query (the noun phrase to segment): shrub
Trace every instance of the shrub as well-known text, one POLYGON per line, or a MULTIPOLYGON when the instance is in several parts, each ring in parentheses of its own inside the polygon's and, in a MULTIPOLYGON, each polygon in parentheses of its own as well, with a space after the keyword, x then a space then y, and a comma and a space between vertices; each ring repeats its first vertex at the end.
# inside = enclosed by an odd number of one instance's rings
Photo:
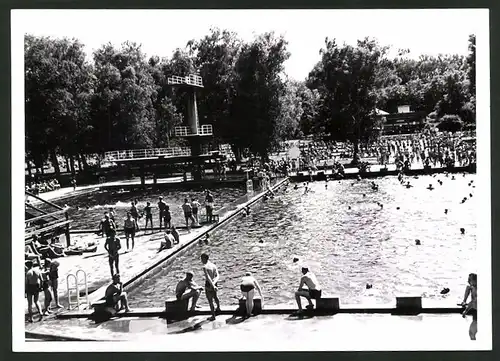
POLYGON ((462 130, 464 124, 460 117, 457 115, 444 115, 441 119, 439 125, 438 123, 438 128, 440 131, 444 131, 455 132, 462 130))

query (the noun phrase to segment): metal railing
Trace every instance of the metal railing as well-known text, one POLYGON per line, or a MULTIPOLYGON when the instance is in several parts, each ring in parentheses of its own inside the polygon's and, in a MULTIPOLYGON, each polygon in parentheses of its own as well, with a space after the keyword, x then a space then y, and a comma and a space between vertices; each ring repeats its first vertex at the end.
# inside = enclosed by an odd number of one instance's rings
POLYGON ((190 148, 186 147, 174 147, 170 148, 165 148, 143 149, 124 150, 114 151, 105 152, 104 157, 107 161, 112 161, 128 159, 137 159, 146 158, 163 157, 186 156, 190 156, 191 152, 190 148))
POLYGON ((173 76, 168 78, 167 81, 168 85, 190 85, 194 86, 203 87, 203 84, 201 76, 200 76, 192 74, 189 75, 184 77, 178 76, 173 76))
POLYGON ((80 296, 80 280, 78 276, 81 272, 83 275, 83 285, 85 292, 85 297, 87 306, 89 304, 88 289, 87 276, 85 271, 78 269, 75 274, 71 273, 67 275, 67 287, 68 305, 68 309, 71 309, 75 304, 79 310, 81 305, 80 296), (76 302, 72 302, 71 291, 75 291, 76 302), (70 281, 72 278, 74 281, 74 287, 70 287, 70 281))
POLYGON ((208 124, 209 125, 206 124, 199 127, 198 128, 198 132, 199 133, 195 134, 192 132, 190 127, 184 126, 179 126, 174 128, 174 135, 178 137, 188 136, 195 135, 213 135, 213 129, 212 125, 208 124))

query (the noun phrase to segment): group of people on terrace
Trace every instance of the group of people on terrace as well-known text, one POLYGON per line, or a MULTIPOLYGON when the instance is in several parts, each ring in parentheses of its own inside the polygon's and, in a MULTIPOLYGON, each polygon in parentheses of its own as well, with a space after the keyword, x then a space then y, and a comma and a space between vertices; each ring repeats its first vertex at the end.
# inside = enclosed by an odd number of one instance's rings
MULTIPOLYGON (((427 166, 452 167, 456 165, 467 166, 476 162, 476 149, 474 139, 469 132, 454 133, 444 132, 440 133, 427 131, 426 132, 404 135, 382 136, 376 142, 359 146, 361 159, 373 158, 373 161, 383 165, 394 163, 398 168, 409 167, 413 164, 420 163, 422 167, 427 166)), ((354 151, 354 145, 347 142, 321 141, 312 141, 300 145, 301 155, 299 159, 291 164, 293 169, 305 169, 310 168, 314 170, 319 167, 328 168, 343 159, 351 159, 354 151)))

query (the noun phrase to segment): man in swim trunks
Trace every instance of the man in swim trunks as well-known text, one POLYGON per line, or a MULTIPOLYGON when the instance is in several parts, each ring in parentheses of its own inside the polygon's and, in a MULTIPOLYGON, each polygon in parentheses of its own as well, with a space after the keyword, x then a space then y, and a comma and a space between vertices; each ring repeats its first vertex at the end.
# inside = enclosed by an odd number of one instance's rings
POLYGON ((463 301, 461 305, 465 307, 465 308, 462 314, 464 318, 468 315, 472 315, 473 319, 469 329, 469 335, 472 340, 476 340, 477 328, 477 274, 471 273, 468 278, 468 285, 465 292, 463 301), (471 298, 471 302, 467 304, 467 300, 470 294, 471 298))
POLYGON ((243 278, 240 285, 240 289, 244 298, 246 299, 246 318, 250 317, 254 306, 253 298, 254 300, 254 293, 255 293, 254 289, 258 290, 261 300, 261 306, 263 303, 263 297, 261 289, 259 284, 256 279, 252 276, 250 272, 247 272, 243 278))
POLYGON ((41 284, 41 288, 44 293, 44 301, 43 316, 46 316, 51 313, 50 309, 50 305, 52 301, 53 298, 50 287, 49 271, 45 266, 41 271, 41 277, 42 281, 41 284))
POLYGON ((110 221, 111 219, 114 223, 115 221, 115 214, 114 209, 110 207, 109 210, 109 215, 110 221))
POLYGON ((104 214, 104 219, 101 221, 100 226, 100 230, 107 238, 112 233, 116 233, 116 227, 115 222, 110 219, 109 215, 106 211, 104 214))
POLYGON ((127 293, 123 289, 123 285, 120 280, 120 276, 118 273, 112 276, 113 280, 112 284, 108 286, 105 293, 105 297, 107 305, 113 307, 119 311, 125 308, 125 312, 131 312, 131 309, 129 308, 128 301, 127 293), (118 304, 120 301, 120 306, 118 309, 118 304))
POLYGON ((59 304, 58 293, 58 271, 59 265, 60 265, 58 261, 49 259, 45 259, 45 268, 48 269, 49 281, 50 279, 50 285, 52 289, 52 292, 56 306, 56 308, 62 308, 63 306, 59 304))
POLYGON ((129 212, 134 219, 137 220, 139 218, 139 214, 136 206, 137 202, 138 201, 135 201, 131 202, 131 207, 129 211, 129 212))
POLYGON ((193 197, 191 203, 191 205, 193 217, 195 220, 195 224, 199 226, 198 211, 200 204, 197 199, 193 197))
POLYGON ((119 274, 119 251, 121 247, 120 241, 118 237, 116 237, 115 232, 111 232, 109 236, 106 240, 104 247, 108 253, 108 257, 110 269, 112 278, 114 274, 113 265, 114 265, 116 269, 116 273, 119 274))
POLYGON ((215 320, 216 312, 220 312, 220 302, 217 295, 217 283, 219 279, 219 275, 218 270, 215 264, 209 261, 209 256, 204 253, 201 256, 201 261, 203 265, 203 270, 206 279, 205 284, 205 293, 207 297, 212 315, 209 319, 211 321, 215 320), (214 301, 215 301, 217 308, 214 308, 214 301))
POLYGON ((298 290, 295 292, 295 296, 298 307, 299 308, 298 313, 303 313, 300 297, 304 297, 308 300, 309 304, 305 309, 313 309, 314 307, 311 299, 317 299, 321 298, 321 288, 317 279, 315 275, 311 271, 310 273, 307 266, 302 266, 302 272, 303 276, 301 278, 298 290), (307 285, 307 289, 302 287, 307 285))
POLYGON ((145 221, 145 231, 149 222, 151 226, 151 230, 153 230, 153 226, 152 211, 151 203, 149 202, 147 202, 147 204, 145 208, 144 207, 145 221))
POLYGON ((212 195, 210 191, 206 189, 205 206, 206 206, 207 222, 212 222, 213 216, 213 206, 214 200, 212 195))
POLYGON ((191 227, 195 224, 195 220, 193 217, 191 204, 190 204, 188 199, 186 197, 184 203, 182 206, 182 207, 184 214, 186 225, 187 230, 190 232, 189 221, 191 221, 191 227))
POLYGON ((192 313, 197 306, 196 304, 203 289, 203 288, 196 284, 193 280, 193 272, 188 271, 184 279, 179 281, 176 287, 176 300, 188 300, 192 298, 192 304, 190 310, 192 313))
POLYGON ((136 219, 132 217, 131 213, 127 211, 127 217, 124 222, 124 230, 126 238, 127 250, 128 252, 129 248, 129 238, 131 238, 131 250, 135 249, 134 248, 135 233, 138 228, 138 225, 136 219))
POLYGON ((42 281, 41 274, 38 270, 33 268, 33 261, 27 261, 25 265, 29 268, 25 276, 25 290, 28 302, 28 308, 29 322, 33 322, 33 318, 32 307, 33 303, 34 303, 40 315, 40 321, 43 317, 41 306, 38 299, 42 281))
POLYGON ((162 224, 165 217, 165 210, 167 206, 162 197, 160 195, 158 205, 159 212, 159 215, 160 229, 162 228, 162 224))

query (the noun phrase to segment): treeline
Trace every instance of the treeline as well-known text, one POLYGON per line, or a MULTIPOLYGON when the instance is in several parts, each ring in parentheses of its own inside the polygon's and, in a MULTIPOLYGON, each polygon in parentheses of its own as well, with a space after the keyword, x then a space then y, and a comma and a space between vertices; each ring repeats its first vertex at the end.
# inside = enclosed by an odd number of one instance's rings
POLYGON ((283 140, 318 133, 331 133, 338 139, 360 140, 369 137, 375 121, 374 107, 390 111, 402 103, 409 104, 416 110, 424 110, 439 119, 445 115, 456 115, 456 122, 475 123, 475 38, 471 35, 469 56, 422 57, 418 60, 408 59, 404 51, 395 59, 387 59, 387 48, 370 39, 359 41, 357 46, 337 45, 335 41, 327 39, 321 53, 321 59, 304 82, 289 80, 284 72, 284 63, 290 57, 284 37, 269 33, 258 36, 251 42, 244 42, 234 32, 214 29, 202 39, 189 41, 185 48, 176 50, 170 58, 146 57, 138 44, 127 42, 118 47, 107 44, 95 51, 90 62, 85 59, 84 45, 77 40, 25 36, 26 159, 31 161, 39 168, 49 159, 59 174, 58 154, 69 159, 72 171, 76 161, 87 167, 86 154, 99 154, 111 150, 172 146, 181 140, 169 138, 174 127, 182 123, 187 104, 184 93, 167 85, 167 78, 173 75, 184 76, 195 72, 202 76, 204 85, 198 96, 200 124, 213 124, 216 143, 229 143, 238 156, 245 150, 264 157, 283 140))

